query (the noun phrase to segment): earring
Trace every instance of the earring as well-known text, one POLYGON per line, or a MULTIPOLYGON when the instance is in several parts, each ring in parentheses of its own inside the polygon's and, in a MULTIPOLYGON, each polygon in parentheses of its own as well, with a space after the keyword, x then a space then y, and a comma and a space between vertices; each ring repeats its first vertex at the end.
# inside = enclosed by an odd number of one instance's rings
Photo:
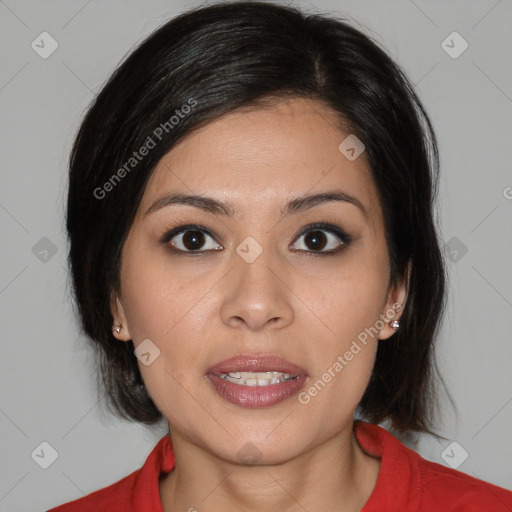
POLYGON ((390 322, 390 326, 395 329, 398 329, 400 326, 400 322, 398 320, 394 320, 390 322))
POLYGON ((120 325, 118 326, 112 326, 112 330, 119 334, 121 330, 121 326, 120 325))

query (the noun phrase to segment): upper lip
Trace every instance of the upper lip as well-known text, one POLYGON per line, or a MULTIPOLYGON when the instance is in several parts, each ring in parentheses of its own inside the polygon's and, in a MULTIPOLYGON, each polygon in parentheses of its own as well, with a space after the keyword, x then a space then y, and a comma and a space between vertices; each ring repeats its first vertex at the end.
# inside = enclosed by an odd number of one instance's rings
POLYGON ((218 376, 232 372, 240 371, 245 372, 262 372, 273 371, 285 373, 296 376, 307 375, 306 371, 297 365, 277 356, 238 355, 231 358, 218 362, 207 370, 207 374, 210 374, 218 376))

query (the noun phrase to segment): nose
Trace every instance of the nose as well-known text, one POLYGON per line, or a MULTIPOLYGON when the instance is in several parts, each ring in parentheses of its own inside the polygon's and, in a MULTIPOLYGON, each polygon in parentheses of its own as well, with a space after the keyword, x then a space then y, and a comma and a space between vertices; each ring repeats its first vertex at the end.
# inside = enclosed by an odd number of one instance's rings
POLYGON ((231 327, 245 326, 252 331, 260 331, 267 328, 278 329, 285 327, 293 321, 293 310, 291 302, 293 294, 286 282, 286 273, 283 265, 278 265, 277 256, 272 258, 269 250, 265 250, 252 262, 245 261, 236 251, 233 255, 233 268, 230 273, 224 288, 224 297, 220 312, 223 323, 231 327))

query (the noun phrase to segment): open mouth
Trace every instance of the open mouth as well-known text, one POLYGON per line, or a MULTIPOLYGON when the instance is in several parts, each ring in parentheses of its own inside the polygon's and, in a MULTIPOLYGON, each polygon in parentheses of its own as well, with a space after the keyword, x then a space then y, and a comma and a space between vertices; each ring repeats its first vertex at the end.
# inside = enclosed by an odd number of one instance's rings
POLYGON ((236 372, 223 373, 218 376, 227 381, 235 384, 255 387, 260 386, 266 386, 283 383, 289 380, 293 380, 298 378, 298 376, 276 371, 255 372, 234 371, 236 372))
POLYGON ((256 408, 273 406, 296 394, 305 384, 308 378, 306 371, 297 365, 277 356, 249 355, 239 355, 218 363, 207 370, 206 376, 216 393, 226 401, 244 408, 256 408))

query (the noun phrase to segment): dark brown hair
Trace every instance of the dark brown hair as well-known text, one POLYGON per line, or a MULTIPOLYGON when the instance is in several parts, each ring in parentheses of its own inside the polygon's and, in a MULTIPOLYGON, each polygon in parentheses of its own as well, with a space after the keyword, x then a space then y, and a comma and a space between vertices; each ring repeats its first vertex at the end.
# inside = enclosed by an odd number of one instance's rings
POLYGON ((162 417, 143 384, 132 342, 118 342, 112 335, 111 297, 120 290, 120 254, 146 186, 157 163, 186 133, 240 107, 264 107, 270 98, 304 97, 322 102, 335 111, 365 145, 365 152, 383 209, 391 270, 391 284, 404 277, 409 261, 411 265, 408 298, 401 319, 402 326, 390 339, 379 344, 374 372, 358 409, 371 422, 389 421, 396 431, 430 431, 434 398, 433 344, 445 304, 445 270, 435 226, 434 209, 439 163, 436 139, 426 112, 404 73, 372 39, 342 20, 320 15, 308 15, 295 8, 262 2, 226 2, 188 11, 165 24, 144 41, 120 65, 91 104, 76 137, 70 160, 67 224, 69 240, 69 262, 74 296, 83 329, 97 350, 100 381, 113 411, 123 417, 151 425, 162 417), (166 126, 157 144, 130 169, 126 164, 158 126, 166 126), (175 124, 169 120, 193 101, 195 106, 175 124))

